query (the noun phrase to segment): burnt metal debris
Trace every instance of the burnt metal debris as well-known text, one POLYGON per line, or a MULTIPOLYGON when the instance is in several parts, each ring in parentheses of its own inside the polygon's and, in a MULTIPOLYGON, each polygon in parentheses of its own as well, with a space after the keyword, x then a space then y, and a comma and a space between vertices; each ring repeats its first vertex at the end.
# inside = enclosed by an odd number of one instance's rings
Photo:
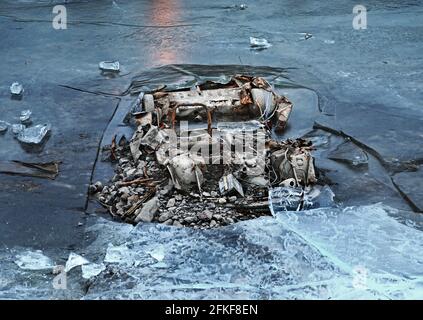
POLYGON ((297 194, 295 209, 300 210, 305 208, 307 197, 317 181, 312 154, 313 147, 311 142, 303 139, 291 139, 280 141, 274 139, 275 133, 284 132, 293 106, 287 98, 277 94, 264 78, 236 74, 226 83, 209 81, 187 88, 167 90, 165 86, 153 91, 141 92, 133 105, 129 120, 136 126, 131 140, 121 136, 118 142, 115 137, 110 145, 103 149, 103 157, 116 162, 116 173, 107 185, 97 182, 88 189, 108 211, 114 217, 130 223, 147 222, 157 222, 169 225, 203 228, 212 228, 269 214, 269 189, 274 188, 292 189, 292 194, 297 194))

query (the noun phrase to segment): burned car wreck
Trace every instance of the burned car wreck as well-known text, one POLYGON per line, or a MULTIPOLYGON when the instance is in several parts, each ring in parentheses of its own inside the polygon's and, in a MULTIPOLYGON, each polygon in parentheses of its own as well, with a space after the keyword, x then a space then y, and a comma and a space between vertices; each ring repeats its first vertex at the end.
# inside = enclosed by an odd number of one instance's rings
POLYGON ((297 211, 314 206, 312 199, 319 198, 322 187, 317 185, 317 178, 312 155, 313 147, 311 142, 304 139, 289 139, 281 141, 275 138, 275 134, 283 132, 287 124, 293 105, 286 97, 277 94, 264 78, 241 75, 236 75, 224 83, 210 81, 191 87, 169 90, 164 86, 153 91, 140 92, 126 118, 135 130, 131 139, 122 136, 118 141, 115 136, 112 144, 102 149, 104 157, 116 162, 116 173, 108 184, 96 183, 90 186, 91 192, 112 216, 128 223, 157 222, 169 225, 199 228, 211 228, 270 214, 269 200, 286 210, 297 211))

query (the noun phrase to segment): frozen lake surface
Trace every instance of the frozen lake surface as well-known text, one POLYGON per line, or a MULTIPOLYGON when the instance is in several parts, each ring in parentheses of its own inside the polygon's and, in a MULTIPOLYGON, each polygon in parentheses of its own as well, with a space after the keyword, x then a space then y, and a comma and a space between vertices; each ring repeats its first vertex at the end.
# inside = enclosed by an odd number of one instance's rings
POLYGON ((164 298, 351 299, 422 299, 422 219, 419 212, 423 211, 422 172, 423 156, 422 65, 423 7, 419 1, 373 1, 368 7, 367 30, 353 30, 352 25, 354 1, 320 2, 265 1, 261 4, 247 0, 247 10, 232 8, 225 0, 209 3, 186 0, 174 1, 67 1, 68 29, 56 31, 52 26, 54 1, 5 1, 0 3, 0 27, 3 31, 0 49, 0 120, 15 124, 23 110, 31 110, 33 123, 51 123, 51 136, 40 150, 28 150, 9 133, 0 134, 0 159, 34 162, 61 161, 59 176, 54 180, 0 174, 0 297, 9 299, 24 298, 65 298, 86 299, 109 298, 158 299, 164 298), (295 102, 289 129, 282 138, 304 135, 316 144, 316 167, 320 168, 335 194, 337 206, 296 213, 275 212, 275 216, 251 220, 211 231, 200 231, 148 224, 133 226, 110 221, 107 216, 92 212, 86 194, 92 178, 107 176, 110 169, 97 161, 98 147, 120 125, 119 114, 134 97, 129 95, 134 83, 141 86, 191 80, 206 70, 219 77, 228 71, 270 73, 279 90, 295 102), (51 273, 55 265, 67 266, 67 290, 53 289, 58 274, 51 273), (101 74, 98 62, 120 60, 120 74, 101 74), (272 46, 263 50, 251 50, 249 37, 266 38, 272 46), (17 81, 25 88, 20 100, 10 97, 10 85, 17 81))

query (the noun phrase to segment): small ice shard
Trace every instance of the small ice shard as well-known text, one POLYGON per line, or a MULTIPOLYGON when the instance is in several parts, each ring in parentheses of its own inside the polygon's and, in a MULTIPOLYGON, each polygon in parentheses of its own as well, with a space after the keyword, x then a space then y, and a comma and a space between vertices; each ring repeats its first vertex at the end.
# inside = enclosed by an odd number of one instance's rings
POLYGON ((22 94, 24 90, 22 85, 17 82, 14 82, 10 87, 11 94, 16 95, 20 95, 22 94))
POLYGON ((35 251, 26 251, 21 253, 16 256, 15 264, 17 264, 21 269, 30 270, 41 270, 50 269, 54 267, 53 261, 42 253, 42 251, 39 250, 35 251))
POLYGON ((120 66, 119 61, 103 61, 99 63, 99 68, 104 71, 120 72, 120 66))
POLYGON ((258 38, 250 37, 250 46, 254 48, 261 49, 269 48, 272 45, 264 38, 258 38))
POLYGON ((163 246, 159 246, 157 247, 152 249, 146 252, 157 261, 160 262, 164 260, 165 256, 165 250, 163 246))
POLYGON ((37 125, 33 127, 27 128, 19 132, 17 138, 20 142, 30 144, 40 144, 44 139, 50 130, 51 128, 50 124, 45 124, 43 125, 37 125))
POLYGON ((308 189, 307 187, 304 196, 303 210, 308 209, 306 210, 318 208, 333 207, 335 204, 334 200, 335 194, 328 185, 321 186, 319 185, 314 185, 308 189))
POLYGON ((310 33, 304 33, 304 39, 307 40, 313 37, 314 36, 310 33))
POLYGON ((309 136, 307 135, 302 137, 312 142, 312 145, 317 148, 318 147, 322 147, 328 145, 329 141, 329 136, 325 135, 314 136, 309 136))
POLYGON ((74 268, 81 265, 88 264, 89 262, 88 260, 81 256, 72 252, 70 254, 66 263, 64 271, 67 272, 68 272, 74 268))
POLYGON ((158 269, 164 269, 169 268, 169 265, 163 262, 158 262, 150 266, 158 269))
POLYGON ((236 4, 232 5, 227 8, 232 9, 244 10, 248 8, 247 4, 236 4))
POLYGON ((9 123, 0 120, 0 134, 6 132, 9 126, 9 123))
POLYGON ((107 268, 105 266, 104 264, 88 263, 90 264, 83 264, 81 268, 82 270, 82 277, 85 279, 89 279, 98 275, 107 268))
POLYGON ((334 160, 338 161, 345 162, 353 166, 360 166, 368 164, 368 157, 365 151, 364 151, 350 140, 346 140, 346 141, 337 146, 335 150, 331 151, 328 155, 328 158, 334 160))
POLYGON ((132 260, 131 257, 130 251, 128 247, 124 245, 116 246, 109 244, 106 253, 104 260, 104 262, 109 263, 131 263, 132 260))
POLYGON ((24 130, 26 129, 26 126, 22 124, 13 124, 12 127, 12 132, 14 135, 18 135, 19 134, 24 130))
POLYGON ((30 119, 30 118, 32 114, 31 110, 24 110, 21 112, 20 119, 21 123, 27 123, 31 122, 30 119))

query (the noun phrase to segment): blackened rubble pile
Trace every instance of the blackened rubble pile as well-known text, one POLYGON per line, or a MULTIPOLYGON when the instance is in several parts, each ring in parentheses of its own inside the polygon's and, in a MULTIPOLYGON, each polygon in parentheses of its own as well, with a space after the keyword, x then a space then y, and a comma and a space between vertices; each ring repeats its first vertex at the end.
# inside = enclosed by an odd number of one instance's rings
MULTIPOLYGON (((130 121, 135 124, 136 130, 131 140, 113 141, 111 146, 106 150, 111 160, 116 161, 116 173, 109 184, 103 187, 101 182, 91 186, 91 191, 113 216, 129 223, 148 222, 154 221, 170 225, 209 228, 215 227, 270 214, 268 201, 269 187, 280 187, 306 190, 316 182, 311 143, 302 139, 282 141, 272 140, 272 131, 280 132, 284 130, 292 108, 290 100, 276 94, 268 83, 262 78, 245 76, 235 76, 226 84, 207 82, 194 88, 170 91, 162 90, 140 94, 130 115, 130 121)), ((301 201, 296 209, 301 209, 301 201)))

